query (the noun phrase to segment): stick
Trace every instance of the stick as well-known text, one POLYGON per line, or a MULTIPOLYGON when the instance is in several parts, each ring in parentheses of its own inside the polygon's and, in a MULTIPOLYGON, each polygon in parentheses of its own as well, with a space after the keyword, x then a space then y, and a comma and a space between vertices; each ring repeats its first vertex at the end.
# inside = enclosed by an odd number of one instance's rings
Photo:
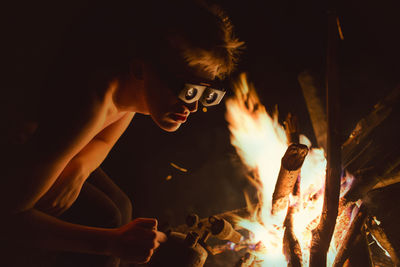
POLYGON ((289 144, 294 143, 299 143, 299 128, 297 116, 294 116, 290 113, 289 112, 285 121, 284 120, 285 131, 289 144))
POLYGON ((297 238, 294 233, 293 230, 293 218, 292 214, 293 214, 294 207, 289 207, 287 215, 285 221, 285 226, 286 226, 284 234, 283 245, 283 251, 289 266, 292 267, 301 267, 302 265, 302 253, 300 245, 297 238))
POLYGON ((357 237, 360 236, 361 232, 360 233, 361 228, 364 224, 367 216, 367 213, 364 205, 362 205, 356 216, 353 221, 343 241, 337 254, 336 255, 335 260, 333 266, 336 267, 342 267, 347 259, 348 259, 357 237))
POLYGON ((295 184, 300 173, 301 167, 308 152, 308 148, 306 145, 298 144, 291 144, 288 148, 285 154, 282 159, 281 163, 281 167, 275 187, 273 195, 272 204, 272 208, 271 213, 273 214, 286 208, 288 203, 289 195, 293 190, 295 184))
POLYGON ((327 143, 327 167, 325 188, 323 209, 320 221, 318 225, 312 232, 312 240, 310 252, 310 267, 321 267, 326 266, 326 260, 327 254, 334 230, 338 213, 342 165, 341 167, 341 146, 339 126, 339 89, 337 68, 336 59, 336 48, 338 40, 336 17, 335 13, 330 13, 328 17, 328 41, 327 64, 326 86, 327 94, 327 116, 328 120, 327 143))
POLYGON ((316 84, 314 77, 308 72, 304 71, 298 75, 298 80, 302 90, 311 121, 318 146, 323 148, 326 152, 327 127, 326 118, 326 113, 322 102, 317 92, 320 91, 316 84))

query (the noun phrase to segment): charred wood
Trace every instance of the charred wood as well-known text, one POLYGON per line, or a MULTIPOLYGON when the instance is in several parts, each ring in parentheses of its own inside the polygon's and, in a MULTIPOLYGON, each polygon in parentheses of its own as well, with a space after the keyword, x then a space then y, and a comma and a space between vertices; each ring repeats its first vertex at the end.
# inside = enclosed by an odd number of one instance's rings
POLYGON ((353 221, 344 239, 336 256, 333 267, 339 267, 343 266, 346 261, 349 257, 351 252, 354 247, 355 243, 359 242, 359 240, 362 236, 362 231, 361 229, 367 217, 367 212, 365 206, 361 206, 361 207, 353 221))

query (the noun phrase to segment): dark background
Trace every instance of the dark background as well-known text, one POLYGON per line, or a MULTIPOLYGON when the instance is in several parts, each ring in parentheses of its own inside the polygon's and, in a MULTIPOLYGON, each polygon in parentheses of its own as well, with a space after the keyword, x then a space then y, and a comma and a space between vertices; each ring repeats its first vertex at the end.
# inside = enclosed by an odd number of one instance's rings
MULTIPOLYGON (((173 225, 181 224, 188 212, 196 212, 202 217, 244 206, 243 190, 250 187, 244 178, 245 170, 230 144, 228 131, 224 117, 225 109, 223 104, 204 113, 200 111, 192 116, 176 133, 164 133, 146 116, 137 115, 103 164, 103 168, 130 197, 134 205, 134 216, 156 217, 173 225), (170 161, 189 170, 184 174, 170 166, 170 161), (172 179, 167 181, 167 175, 172 175, 172 179)), ((302 132, 313 140, 311 125, 296 76, 303 70, 311 70, 322 85, 324 78, 327 26, 326 19, 326 6, 320 1, 283 0, 279 1, 222 1, 217 1, 227 12, 236 27, 237 36, 247 44, 233 81, 242 70, 248 73, 250 82, 254 84, 263 102, 269 111, 278 105, 282 119, 289 111, 299 116, 302 132)), ((343 134, 348 134, 357 121, 370 110, 375 103, 400 83, 399 51, 400 45, 399 34, 400 22, 397 1, 355 1, 348 1, 338 8, 345 39, 340 43, 339 54, 341 81, 341 102, 343 121, 343 134)), ((19 118, 30 117, 35 113, 40 85, 45 79, 51 60, 57 52, 59 38, 68 27, 91 2, 85 1, 21 1, 1 7, 2 43, 2 114, 19 118)))

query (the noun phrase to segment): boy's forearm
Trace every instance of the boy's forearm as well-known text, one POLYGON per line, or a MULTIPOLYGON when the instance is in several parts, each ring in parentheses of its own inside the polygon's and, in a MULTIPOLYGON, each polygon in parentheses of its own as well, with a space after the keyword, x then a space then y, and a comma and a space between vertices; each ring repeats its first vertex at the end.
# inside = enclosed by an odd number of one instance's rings
POLYGON ((84 170, 89 174, 99 167, 106 157, 114 145, 125 130, 128 126, 134 115, 134 113, 126 113, 125 115, 115 122, 108 126, 104 129, 97 135, 75 156, 73 160, 78 161, 82 165, 84 170))
POLYGON ((2 219, 1 226, 1 232, 2 238, 14 243, 51 250, 77 252, 94 254, 111 255, 111 245, 115 234, 113 229, 97 228, 84 226, 65 222, 34 209, 31 209, 24 212, 8 216, 8 218, 2 219))
POLYGON ((79 165, 78 170, 87 178, 90 174, 92 172, 99 167, 106 157, 112 148, 113 147, 101 140, 93 139, 85 148, 72 159, 71 164, 79 165))

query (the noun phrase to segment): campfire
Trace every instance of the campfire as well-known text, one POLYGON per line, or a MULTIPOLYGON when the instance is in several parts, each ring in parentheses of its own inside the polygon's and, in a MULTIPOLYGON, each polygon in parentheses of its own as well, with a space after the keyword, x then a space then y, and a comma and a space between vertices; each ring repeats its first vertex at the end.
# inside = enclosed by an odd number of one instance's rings
MULTIPOLYGON (((233 220, 238 228, 249 232, 249 238, 236 245, 231 244, 231 249, 247 247, 247 255, 242 258, 240 266, 309 266, 311 253, 314 240, 313 233, 320 223, 324 214, 324 198, 327 165, 324 148, 314 148, 307 137, 299 134, 297 119, 289 113, 283 125, 279 124, 277 110, 271 117, 260 102, 254 87, 248 84, 246 75, 242 74, 235 88, 235 96, 226 101, 227 111, 226 116, 231 134, 231 141, 243 163, 247 166, 249 173, 248 178, 257 190, 257 202, 245 193, 247 205, 245 217, 239 211, 225 214, 233 220)), ((380 247, 382 252, 397 266, 399 262, 399 255, 374 215, 369 213, 362 200, 368 191, 392 185, 399 182, 398 168, 399 164, 397 155, 397 165, 391 167, 391 171, 374 180, 363 181, 359 175, 361 170, 357 172, 358 182, 348 170, 355 170, 360 163, 354 163, 360 156, 355 156, 361 144, 365 142, 369 133, 388 117, 392 110, 391 106, 400 98, 400 88, 396 88, 388 97, 376 105, 372 113, 358 123, 348 140, 342 145, 343 166, 347 167, 341 177, 338 213, 326 261, 327 266, 343 266, 348 259, 353 245, 362 239, 367 247, 367 235, 380 247)), ((308 102, 313 96, 309 89, 313 86, 312 77, 305 72, 298 77, 308 102)), ((378 264, 374 265, 370 259, 383 256, 372 255, 371 249, 367 248, 369 252, 369 266, 383 266, 378 264)), ((313 120, 322 114, 310 114, 313 120)), ((314 125, 314 129, 321 129, 321 125, 314 125)), ((313 100, 314 107, 320 105, 313 100)))
MULTIPOLYGON (((248 218, 234 216, 237 226, 250 232, 250 238, 246 241, 250 247, 254 248, 251 252, 255 257, 253 266, 286 266, 289 261, 296 261, 297 265, 308 266, 312 235, 312 231, 318 224, 320 220, 323 204, 324 183, 326 170, 326 160, 324 156, 324 150, 320 148, 311 148, 311 144, 307 137, 298 134, 295 118, 289 115, 285 123, 286 128, 278 123, 278 113, 270 117, 265 108, 260 102, 254 89, 248 85, 245 75, 241 75, 240 83, 236 86, 235 97, 227 101, 227 112, 226 116, 231 134, 231 140, 243 162, 249 169, 251 174, 248 178, 257 189, 258 195, 258 203, 251 203, 250 197, 246 196, 248 209, 250 214, 248 218)), ((355 204, 341 208, 338 219, 340 223, 337 227, 329 250, 328 265, 332 265, 340 243, 350 224, 352 214, 356 213, 359 207, 355 204)), ((348 191, 354 179, 349 173, 342 177, 341 190, 341 197, 348 191)))
MULTIPOLYGON (((396 237, 390 237, 389 233, 396 233, 397 223, 382 224, 379 210, 385 205, 393 205, 393 200, 398 197, 400 177, 400 157, 395 145, 391 150, 386 146, 385 156, 381 156, 377 152, 383 153, 382 138, 387 136, 387 130, 399 117, 400 86, 375 106, 371 113, 359 121, 347 140, 340 147, 342 161, 339 167, 339 186, 337 212, 334 217, 327 216, 327 207, 323 200, 332 193, 326 186, 328 168, 325 149, 312 144, 306 136, 300 134, 296 117, 289 114, 283 124, 279 124, 277 111, 270 115, 260 101, 254 87, 247 82, 246 74, 242 74, 234 89, 235 95, 226 101, 226 118, 231 135, 231 142, 243 164, 248 170, 248 180, 256 190, 257 194, 244 192, 247 207, 211 216, 204 219, 189 217, 186 226, 175 228, 179 232, 190 232, 185 240, 192 240, 192 235, 197 236, 195 242, 205 248, 209 255, 222 255, 235 251, 240 259, 234 267, 291 266, 323 266, 312 261, 313 254, 321 255, 325 253, 326 266, 398 266, 400 262, 396 237), (326 253, 315 248, 315 244, 324 240, 315 234, 318 228, 333 218, 334 222, 326 253), (206 244, 207 240, 213 236, 226 241, 222 243, 206 244), (385 197, 390 201, 383 201, 385 197)), ((322 110, 320 101, 315 101, 315 83, 310 73, 301 73, 299 79, 309 110, 322 110)), ((324 140, 318 136, 326 134, 325 119, 319 120, 324 114, 310 113, 317 142, 324 140)))

